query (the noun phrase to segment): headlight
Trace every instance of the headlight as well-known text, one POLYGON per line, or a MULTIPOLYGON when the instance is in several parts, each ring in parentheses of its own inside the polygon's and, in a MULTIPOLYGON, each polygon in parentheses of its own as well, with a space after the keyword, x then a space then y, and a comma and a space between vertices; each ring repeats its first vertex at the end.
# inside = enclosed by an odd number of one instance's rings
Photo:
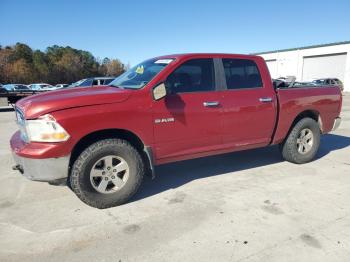
POLYGON ((25 136, 28 141, 39 142, 62 142, 68 140, 70 136, 59 123, 57 123, 54 117, 50 115, 45 115, 34 120, 25 120, 25 136))

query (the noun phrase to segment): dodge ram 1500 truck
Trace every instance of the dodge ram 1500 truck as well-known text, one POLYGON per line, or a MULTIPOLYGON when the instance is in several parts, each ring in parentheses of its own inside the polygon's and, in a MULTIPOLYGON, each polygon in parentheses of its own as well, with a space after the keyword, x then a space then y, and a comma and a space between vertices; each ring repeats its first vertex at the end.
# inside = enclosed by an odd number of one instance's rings
POLYGON ((53 182, 60 179, 67 179, 68 184, 78 197, 88 205, 99 208, 107 208, 125 203, 137 192, 145 174, 154 175, 154 165, 235 151, 274 145, 279 145, 283 157, 288 161, 299 164, 311 161, 315 156, 320 144, 320 135, 335 129, 339 126, 342 97, 339 87, 313 86, 300 86, 293 88, 279 88, 273 84, 266 64, 262 58, 257 56, 226 54, 181 54, 154 58, 138 64, 117 78, 108 85, 91 88, 77 88, 54 91, 25 98, 16 103, 16 112, 19 129, 13 136, 10 142, 16 164, 14 167, 31 180, 53 182))

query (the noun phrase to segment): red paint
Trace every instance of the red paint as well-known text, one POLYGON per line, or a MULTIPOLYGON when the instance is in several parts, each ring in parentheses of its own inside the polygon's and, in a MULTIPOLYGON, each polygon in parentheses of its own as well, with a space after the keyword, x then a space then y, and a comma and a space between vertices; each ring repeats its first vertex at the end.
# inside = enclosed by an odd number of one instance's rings
POLYGON ((176 59, 141 90, 129 90, 106 86, 60 90, 33 96, 21 100, 15 105, 24 111, 26 119, 33 119, 48 113, 52 114, 71 136, 68 141, 60 143, 32 143, 26 144, 20 140, 18 132, 11 138, 11 147, 18 155, 31 158, 51 158, 69 155, 80 139, 93 132, 106 129, 121 129, 130 131, 140 138, 144 144, 152 148, 156 165, 160 164, 185 159, 259 147, 279 143, 284 139, 296 117, 305 110, 311 110, 318 113, 322 121, 322 130, 325 134, 331 130, 334 119, 340 115, 341 95, 339 88, 330 87, 285 89, 275 92, 266 64, 261 57, 241 55, 215 54, 185 54, 165 56, 161 58, 174 58, 176 59), (168 96, 158 101, 154 101, 152 95, 152 88, 158 83, 164 81, 169 74, 182 63, 193 58, 237 58, 254 60, 258 65, 263 82, 263 87, 254 89, 236 90, 226 90, 209 92, 185 93, 174 96, 168 96), (220 101, 220 107, 207 108, 203 106, 204 101, 220 101), (154 120, 160 118, 174 118, 174 122, 155 124, 154 120), (273 103, 261 103, 258 99, 262 97, 272 97, 273 103))
POLYGON ((334 119, 340 115, 342 97, 339 88, 325 87, 318 88, 311 88, 283 89, 278 90, 277 94, 279 101, 280 112, 277 121, 277 127, 275 136, 273 140, 275 144, 282 141, 286 135, 290 127, 290 125, 300 113, 306 110, 311 110, 319 113, 322 123, 322 132, 327 133, 331 131, 334 119))

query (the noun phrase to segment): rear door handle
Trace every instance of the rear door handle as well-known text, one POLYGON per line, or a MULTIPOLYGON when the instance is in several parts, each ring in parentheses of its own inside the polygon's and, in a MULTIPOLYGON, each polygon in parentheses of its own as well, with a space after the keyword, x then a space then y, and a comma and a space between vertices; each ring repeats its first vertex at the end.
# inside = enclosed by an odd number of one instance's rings
POLYGON ((259 98, 259 101, 264 103, 271 102, 274 100, 270 97, 261 97, 263 98, 259 98))
POLYGON ((216 101, 206 101, 208 102, 203 102, 203 105, 206 107, 215 107, 219 106, 220 103, 216 101))

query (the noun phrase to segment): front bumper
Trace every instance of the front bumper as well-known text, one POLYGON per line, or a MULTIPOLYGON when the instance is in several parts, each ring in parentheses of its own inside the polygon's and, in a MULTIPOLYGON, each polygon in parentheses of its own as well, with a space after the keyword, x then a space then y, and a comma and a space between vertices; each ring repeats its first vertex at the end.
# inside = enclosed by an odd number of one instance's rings
POLYGON ((70 155, 66 155, 64 156, 56 154, 58 150, 58 144, 27 144, 23 142, 20 138, 19 132, 16 132, 13 136, 10 141, 12 152, 13 157, 16 164, 13 168, 19 171, 27 178, 31 180, 38 181, 52 182, 67 177, 69 167, 70 155))
POLYGON ((336 117, 338 118, 335 118, 332 129, 333 132, 335 130, 340 126, 341 122, 341 117, 336 117))
POLYGON ((16 164, 13 168, 19 171, 28 179, 36 181, 51 182, 64 178, 68 177, 69 156, 56 158, 40 159, 34 159, 22 157, 17 155, 13 151, 13 157, 16 164))

